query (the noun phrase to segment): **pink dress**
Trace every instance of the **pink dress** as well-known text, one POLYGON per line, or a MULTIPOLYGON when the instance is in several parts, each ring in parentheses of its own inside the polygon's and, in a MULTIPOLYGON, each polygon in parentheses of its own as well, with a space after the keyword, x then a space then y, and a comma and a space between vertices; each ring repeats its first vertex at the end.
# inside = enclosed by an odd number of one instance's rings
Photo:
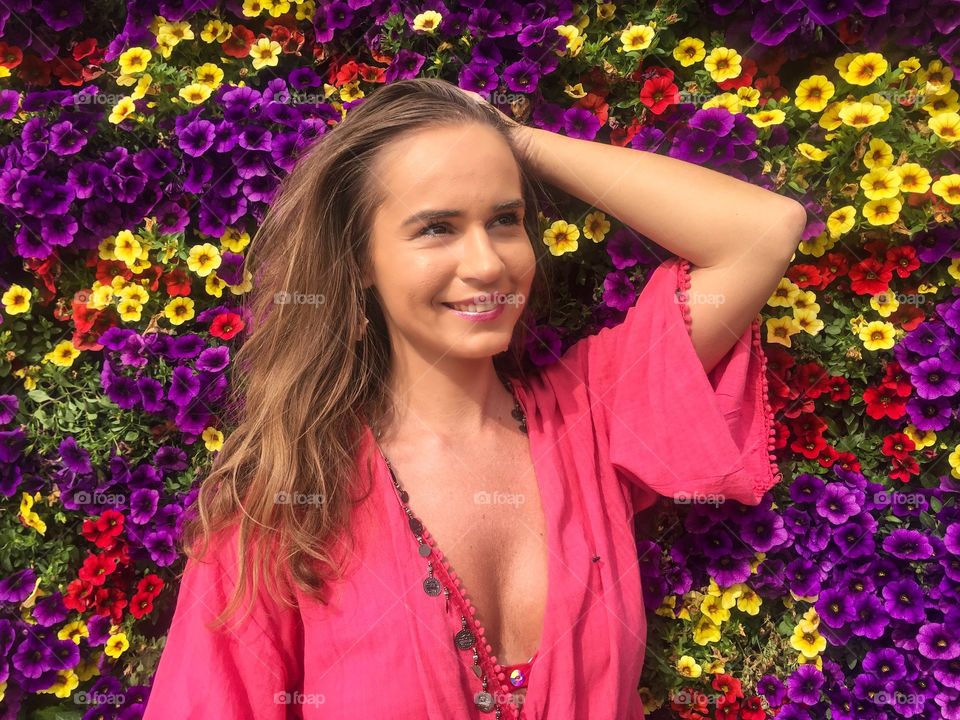
MULTIPOLYGON (((689 262, 672 256, 657 267, 623 323, 581 340, 526 385, 513 381, 527 418, 529 442, 547 524, 548 596, 541 638, 520 718, 641 720, 644 715, 637 689, 645 652, 646 625, 632 517, 662 494, 682 501, 723 497, 754 505, 780 477, 772 458, 773 432, 758 317, 711 373, 706 374, 689 337, 690 317, 682 292, 689 287, 689 262)), ((483 631, 466 602, 470 591, 459 586, 445 612, 443 595, 431 597, 421 589, 427 568, 367 427, 358 454, 358 469, 372 479, 372 493, 355 509, 354 551, 345 553, 347 576, 328 593, 329 607, 301 595, 299 609, 280 608, 266 592, 259 594, 253 614, 230 632, 212 634, 204 625, 223 604, 235 577, 235 537, 222 542, 214 562, 188 564, 146 712, 146 720, 190 719, 373 718, 456 720, 496 717, 479 711, 473 701, 481 683, 471 670, 473 655, 452 645, 464 610, 481 639, 483 631)), ((484 640, 478 643, 482 665, 508 694, 512 685, 484 640)), ((450 570, 428 537, 438 577, 450 570)), ((517 719, 516 707, 506 702, 502 718, 517 719)))

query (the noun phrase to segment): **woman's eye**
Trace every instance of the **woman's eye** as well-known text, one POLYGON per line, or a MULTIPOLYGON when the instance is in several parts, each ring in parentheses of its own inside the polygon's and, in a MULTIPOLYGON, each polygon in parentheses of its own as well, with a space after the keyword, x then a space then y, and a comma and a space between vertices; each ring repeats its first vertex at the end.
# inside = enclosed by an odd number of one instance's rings
MULTIPOLYGON (((497 221, 507 219, 506 225, 516 225, 520 223, 520 219, 518 213, 508 213, 498 217, 497 221)), ((448 227, 447 223, 436 223, 426 227, 421 231, 420 235, 435 235, 429 231, 435 228, 444 228, 448 227)))

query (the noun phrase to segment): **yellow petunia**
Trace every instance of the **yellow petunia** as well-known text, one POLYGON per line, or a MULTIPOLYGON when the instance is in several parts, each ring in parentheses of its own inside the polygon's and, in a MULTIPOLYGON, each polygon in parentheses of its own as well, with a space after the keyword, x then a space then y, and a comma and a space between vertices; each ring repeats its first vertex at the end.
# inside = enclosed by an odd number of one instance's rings
POLYGON ((694 658, 688 655, 684 655, 676 662, 676 668, 679 673, 685 677, 690 678, 697 678, 701 676, 702 672, 702 667, 698 664, 694 658))
POLYGON ((214 19, 207 22, 200 34, 201 39, 206 43, 222 42, 229 38, 232 32, 232 24, 223 21, 214 19))
POLYGON ((863 163, 869 169, 892 166, 894 160, 892 147, 886 141, 881 138, 872 138, 868 146, 863 155, 863 163))
POLYGON ((563 53, 570 57, 576 57, 582 49, 585 39, 576 25, 560 25, 554 29, 561 37, 565 39, 566 43, 563 53))
POLYGON ((888 67, 888 61, 879 53, 875 52, 863 53, 853 58, 841 74, 844 80, 851 84, 862 86, 869 85, 885 73, 888 67))
POLYGON ((958 100, 960 96, 956 90, 952 89, 943 94, 930 96, 929 100, 921 108, 930 115, 935 116, 945 113, 952 112, 956 113, 960 107, 958 100))
POLYGON ((432 34, 436 31, 443 19, 442 15, 438 12, 433 10, 428 10, 415 16, 411 27, 416 31, 432 34))
POLYGON ((789 316, 778 318, 768 318, 765 322, 767 333, 766 339, 768 343, 776 343, 788 348, 792 347, 791 337, 801 332, 801 329, 794 318, 789 316))
POLYGON ((892 104, 883 94, 875 92, 864 96, 860 100, 860 102, 869 103, 881 108, 882 113, 881 120, 882 121, 888 120, 892 109, 892 104))
POLYGON ((826 648, 826 640, 816 629, 802 623, 796 626, 790 639, 790 643, 793 648, 799 651, 807 658, 814 658, 826 648))
POLYGON ((773 292, 767 302, 770 307, 793 307, 794 301, 801 291, 800 287, 794 283, 787 277, 782 277, 779 282, 777 287, 773 292))
POLYGON ((795 92, 795 104, 798 109, 813 112, 821 112, 835 92, 835 86, 826 76, 817 74, 809 77, 801 81, 795 92))
POLYGON ((142 318, 142 311, 143 305, 133 300, 121 300, 117 306, 117 310, 122 320, 126 322, 139 322, 142 318))
POLYGON ((928 121, 928 125, 938 137, 948 143, 953 143, 960 140, 960 115, 956 112, 946 112, 935 116, 928 121))
POLYGON ((684 67, 688 67, 694 63, 703 59, 706 55, 704 41, 690 36, 687 36, 680 40, 677 46, 673 49, 672 54, 674 58, 684 67))
POLYGON ((899 173, 885 167, 877 167, 861 177, 859 184, 868 199, 873 200, 887 199, 897 197, 900 191, 901 179, 899 173))
POLYGON ((543 241, 548 247, 552 255, 559 256, 569 252, 575 252, 578 248, 578 240, 580 232, 576 225, 570 224, 563 220, 559 220, 552 223, 550 227, 544 232, 543 241))
POLYGON ((655 36, 655 29, 649 25, 640 24, 629 27, 621 32, 620 38, 622 51, 627 52, 647 49, 651 44, 655 36))
POLYGON ((808 310, 814 313, 818 313, 821 309, 817 301, 817 296, 812 290, 804 289, 797 296, 794 303, 793 308, 795 312, 808 310))
POLYGON ((242 7, 242 14, 246 17, 254 18, 259 16, 266 8, 265 3, 260 0, 244 0, 242 7))
POLYGON ((881 226, 893 224, 899 217, 900 210, 902 209, 902 202, 896 198, 871 200, 864 205, 862 212, 865 219, 871 224, 877 226, 881 226))
POLYGON ((276 66, 279 61, 279 56, 282 49, 281 45, 277 42, 268 38, 259 38, 256 43, 250 47, 249 55, 254 58, 253 63, 254 68, 258 70, 266 66, 276 66))
POLYGON ((742 68, 741 66, 742 58, 736 50, 724 47, 719 47, 713 49, 704 61, 704 66, 708 71, 715 82, 722 82, 726 80, 736 78, 741 74, 742 68))
POLYGON ((888 290, 880 293, 872 294, 870 301, 870 306, 884 318, 888 317, 899 308, 899 302, 894 294, 888 290))
POLYGON ((105 645, 104 654, 110 657, 117 658, 125 651, 129 648, 129 643, 126 636, 122 631, 109 637, 105 645))
POLYGON ((195 69, 194 73, 195 81, 200 84, 209 86, 211 89, 215 89, 221 85, 224 76, 224 72, 220 67, 213 63, 205 63, 195 69))
POLYGON ((832 154, 832 151, 820 149, 808 143, 802 142, 797 145, 797 150, 801 156, 815 162, 820 162, 822 161, 832 154))
POLYGON ((785 113, 779 109, 770 109, 768 110, 763 110, 757 113, 752 113, 746 115, 758 128, 782 124, 785 119, 785 113))
POLYGON ((922 450, 935 444, 937 439, 936 433, 931 430, 919 430, 913 423, 909 423, 903 431, 914 443, 916 450, 922 450))
POLYGON ((78 686, 80 681, 74 670, 57 670, 57 678, 51 686, 39 692, 52 694, 59 698, 69 698, 78 686))
MULTIPOLYGON (((844 103, 838 102, 832 102, 827 107, 818 120, 818 125, 823 128, 829 131, 835 130, 843 124, 839 114, 844 103)), ((829 133, 825 138, 828 140, 832 139, 829 133)))
POLYGON ((733 93, 725 92, 711 98, 702 104, 702 109, 708 109, 718 107, 722 107, 732 114, 738 114, 741 110, 741 105, 739 96, 733 93))
POLYGON ((840 109, 838 115, 840 119, 844 124, 857 128, 869 127, 882 121, 884 116, 883 108, 872 103, 868 102, 847 102, 840 109))
POLYGON ((758 615, 762 604, 762 598, 752 589, 745 585, 743 592, 737 600, 737 609, 752 616, 758 615))
POLYGON ((125 300, 131 300, 143 304, 149 300, 149 292, 142 286, 135 283, 130 283, 123 288, 117 293, 119 297, 125 300))
POLYGON ((212 452, 215 451, 220 450, 223 444, 224 436, 222 432, 212 427, 206 427, 201 436, 204 441, 206 449, 212 452))
POLYGON ((760 97, 760 91, 752 87, 741 87, 736 89, 736 94, 742 107, 756 107, 759 105, 760 97))
POLYGON ((89 637, 89 632, 86 623, 82 620, 76 620, 65 625, 58 631, 57 636, 59 640, 71 640, 79 645, 81 638, 89 637))
POLYGON ((817 316, 816 312, 812 309, 794 308, 793 313, 793 319, 802 332, 804 332, 811 336, 816 336, 821 332, 826 325, 817 316))
POLYGON ((80 355, 80 351, 73 345, 72 341, 68 339, 60 342, 49 352, 44 357, 44 361, 49 361, 56 365, 63 367, 70 367, 76 358, 80 355))
POLYGON ((9 288, 4 292, 1 299, 5 310, 9 315, 23 314, 29 312, 32 293, 30 290, 18 284, 11 284, 9 288))
POLYGON ((892 167, 898 173, 901 179, 901 183, 900 188, 901 192, 918 193, 926 193, 930 188, 932 178, 928 170, 916 163, 904 163, 903 165, 892 167))
POLYGON ((606 235, 611 230, 611 224, 604 213, 600 211, 595 211, 588 214, 585 219, 584 224, 583 235, 589 239, 596 243, 602 242, 606 235))
POLYGON ((114 244, 114 254, 116 258, 129 266, 135 262, 139 257, 142 249, 140 242, 140 238, 128 230, 121 230, 117 235, 114 244))
POLYGON ((246 246, 250 243, 250 236, 247 232, 231 226, 225 232, 220 238, 221 245, 228 250, 235 253, 241 253, 246 246))
POLYGON ((222 259, 218 249, 213 245, 209 243, 194 246, 190 249, 187 261, 188 268, 201 277, 205 277, 221 265, 222 259))
POLYGON ((200 83, 193 83, 179 90, 179 96, 191 104, 199 104, 207 100, 210 96, 212 92, 211 86, 200 83))
POLYGON ((699 608, 704 615, 710 618, 710 620, 719 625, 730 619, 730 613, 728 608, 724 606, 722 597, 718 597, 707 595, 704 598, 699 608))
POLYGON ((858 336, 864 343, 865 348, 872 351, 879 350, 886 350, 892 348, 895 343, 895 328, 891 323, 883 321, 872 321, 867 323, 858 331, 858 336))
POLYGON ((900 61, 897 66, 906 74, 911 74, 917 71, 921 66, 920 59, 912 55, 911 57, 900 61))
POLYGON ((108 119, 111 124, 118 124, 129 117, 136 109, 132 98, 128 97, 123 97, 112 109, 108 119))
POLYGON ((145 70, 152 57, 152 53, 149 49, 138 47, 134 47, 127 50, 120 55, 118 59, 120 70, 125 75, 135 75, 145 70))
POLYGON ((852 205, 847 205, 833 211, 827 218, 827 227, 829 232, 832 237, 839 237, 853 228, 856 220, 856 208, 852 205))
POLYGON ((207 276, 205 283, 205 291, 208 295, 219 298, 222 297, 223 290, 227 287, 227 283, 216 275, 214 271, 207 276))
POLYGON ((194 301, 188 297, 176 297, 167 304, 164 309, 164 315, 173 325, 177 326, 191 319, 195 316, 194 307, 194 301))
POLYGON ((960 204, 960 174, 954 174, 941 176, 932 186, 933 193, 947 202, 952 205, 956 205, 960 204))
POLYGON ((175 23, 165 23, 160 26, 158 30, 157 37, 158 41, 167 45, 173 47, 183 40, 191 40, 195 37, 189 23, 185 21, 180 21, 175 23))
POLYGON ((917 82, 923 89, 926 94, 940 94, 948 91, 954 75, 951 67, 944 65, 943 61, 939 59, 935 59, 930 62, 926 69, 922 70, 918 73, 917 82))
POLYGON ((147 93, 153 80, 152 76, 148 73, 145 73, 139 80, 136 86, 130 96, 133 100, 142 99, 147 93))
POLYGON ((703 616, 697 622, 694 628, 693 635, 694 642, 700 645, 705 645, 711 642, 718 642, 721 638, 721 634, 720 627, 711 621, 709 617, 703 616))

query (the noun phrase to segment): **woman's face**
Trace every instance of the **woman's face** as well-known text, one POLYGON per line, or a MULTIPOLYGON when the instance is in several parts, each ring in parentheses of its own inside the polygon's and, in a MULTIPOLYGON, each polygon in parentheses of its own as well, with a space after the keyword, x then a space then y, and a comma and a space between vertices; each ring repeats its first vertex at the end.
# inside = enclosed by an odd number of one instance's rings
POLYGON ((386 199, 375 214, 371 236, 372 276, 366 279, 380 294, 394 352, 435 364, 444 359, 485 359, 506 349, 528 296, 535 270, 535 256, 523 224, 524 214, 519 168, 506 142, 494 129, 473 123, 450 127, 424 129, 395 142, 380 154, 374 174, 386 199), (494 312, 457 312, 450 304, 468 303, 478 297, 495 303, 494 312))

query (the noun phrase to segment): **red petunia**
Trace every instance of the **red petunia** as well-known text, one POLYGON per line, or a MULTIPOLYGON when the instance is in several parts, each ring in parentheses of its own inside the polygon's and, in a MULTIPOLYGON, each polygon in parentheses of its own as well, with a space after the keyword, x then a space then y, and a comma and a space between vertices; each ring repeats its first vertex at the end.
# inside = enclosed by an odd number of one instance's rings
POLYGON ((139 581, 137 586, 138 594, 141 593, 154 597, 158 596, 164 586, 163 580, 157 575, 152 573, 147 575, 139 581))
POLYGON ((893 272, 891 267, 873 258, 867 258, 852 266, 849 271, 850 286, 852 291, 860 295, 873 295, 888 291, 893 272))
POLYGON ((889 434, 884 437, 880 451, 884 456, 900 459, 906 459, 916 448, 915 443, 905 433, 899 432, 889 434))
POLYGON ((894 388, 886 384, 876 387, 868 387, 863 394, 863 398, 866 403, 866 412, 868 416, 876 420, 887 418, 897 420, 903 417, 906 412, 906 403, 897 393, 894 388))
POLYGON ((727 674, 718 674, 712 681, 711 686, 720 692, 724 693, 723 704, 733 704, 736 700, 744 697, 742 690, 741 682, 737 679, 727 674))
POLYGON ((232 30, 231 34, 221 45, 225 54, 232 57, 243 59, 248 57, 250 50, 254 42, 255 34, 243 25, 235 25, 232 30))
POLYGON ((23 54, 20 48, 9 44, 5 42, 0 42, 0 65, 9 69, 16 68, 23 61, 23 54))
POLYGON ((762 700, 760 696, 754 695, 746 700, 741 706, 741 716, 742 720, 764 720, 767 716, 763 708, 762 700))
POLYGON ((138 592, 131 597, 130 606, 130 612, 135 618, 140 619, 147 615, 153 611, 153 604, 154 596, 143 592, 138 592))
POLYGON ((83 537, 101 548, 108 548, 113 547, 118 536, 122 533, 124 516, 120 512, 111 509, 105 511, 97 520, 87 519, 83 521, 82 530, 83 537))
POLYGON ((230 312, 225 312, 217 315, 211 323, 210 328, 210 332, 213 336, 223 340, 230 340, 243 329, 245 325, 242 319, 238 314, 230 312))
POLYGON ((94 586, 90 583, 82 579, 74 579, 68 586, 66 594, 64 594, 63 599, 64 606, 69 609, 79 612, 85 612, 89 607, 94 591, 94 586))
POLYGON ((679 89, 671 80, 664 75, 645 81, 640 92, 639 98, 642 103, 650 108, 651 112, 656 115, 662 114, 667 108, 679 102, 679 89))
POLYGON ((117 564, 114 559, 102 556, 94 555, 90 555, 85 560, 78 574, 79 578, 95 586, 101 586, 105 583, 107 576, 116 569, 117 564))

